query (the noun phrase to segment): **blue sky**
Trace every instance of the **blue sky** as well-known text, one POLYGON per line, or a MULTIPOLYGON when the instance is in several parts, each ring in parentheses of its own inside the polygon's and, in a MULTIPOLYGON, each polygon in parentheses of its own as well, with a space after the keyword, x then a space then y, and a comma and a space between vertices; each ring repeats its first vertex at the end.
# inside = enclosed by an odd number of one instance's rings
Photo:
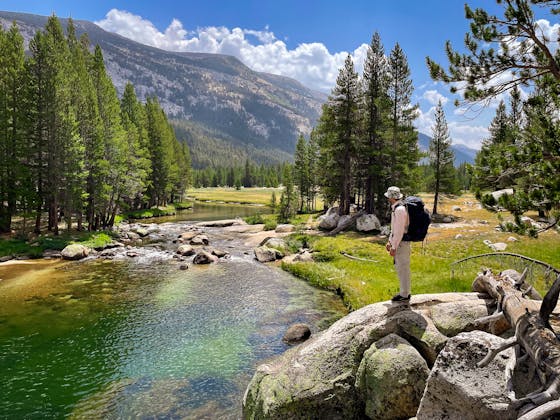
MULTIPOLYGON (((449 39, 456 48, 462 48, 464 35, 468 30, 468 22, 464 17, 464 0, 458 0, 352 0, 348 1, 322 0, 236 0, 174 1, 170 0, 132 1, 96 0, 92 1, 40 0, 0 0, 0 9, 46 15, 54 13, 58 16, 94 21, 105 29, 162 49, 233 54, 254 70, 282 74, 297 79, 308 87, 328 93, 334 85, 338 71, 349 52, 353 56, 357 69, 361 71, 366 47, 375 31, 379 32, 387 55, 398 41, 407 56, 415 88, 414 101, 420 105, 420 113, 416 123, 418 130, 430 135, 433 124, 433 112, 438 100, 442 100, 453 142, 478 148, 482 139, 488 136, 487 127, 494 114, 497 101, 493 101, 485 109, 466 111, 453 105, 454 99, 447 86, 430 80, 425 61, 427 55, 445 65, 444 44, 449 39)), ((482 0, 467 1, 471 7, 482 7, 491 12, 500 13, 494 1, 482 0)))

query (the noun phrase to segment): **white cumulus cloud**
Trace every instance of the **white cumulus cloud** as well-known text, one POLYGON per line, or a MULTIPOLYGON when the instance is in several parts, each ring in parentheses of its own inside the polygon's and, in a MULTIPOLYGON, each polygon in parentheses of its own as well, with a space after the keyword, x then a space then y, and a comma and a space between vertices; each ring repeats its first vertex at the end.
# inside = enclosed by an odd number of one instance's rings
POLYGON ((441 94, 436 90, 427 90, 423 93, 422 98, 426 100, 431 104, 433 105, 437 105, 440 100, 443 106, 444 105, 450 100, 448 98, 441 94))
MULTIPOLYGON (((473 124, 473 121, 450 121, 446 114, 446 119, 451 139, 453 144, 461 144, 474 149, 480 149, 481 143, 483 139, 487 138, 489 134, 487 126, 473 124)), ((418 117, 415 123, 416 128, 421 132, 431 137, 432 135, 432 129, 435 123, 435 112, 436 106, 433 106, 426 111, 418 110, 418 117)))
MULTIPOLYGON (((190 31, 184 28, 182 23, 174 18, 164 32, 159 31, 150 21, 127 11, 111 9, 103 20, 96 22, 102 28, 144 44, 171 51, 200 52, 233 55, 253 70, 283 75, 298 80, 308 87, 326 92, 330 91, 335 84, 339 69, 343 66, 348 51, 331 53, 323 43, 304 43, 291 50, 283 41, 277 39, 267 26, 262 31, 250 29, 218 27, 205 27, 190 31)), ((357 71, 361 72, 368 45, 363 44, 350 53, 354 60, 357 71)))

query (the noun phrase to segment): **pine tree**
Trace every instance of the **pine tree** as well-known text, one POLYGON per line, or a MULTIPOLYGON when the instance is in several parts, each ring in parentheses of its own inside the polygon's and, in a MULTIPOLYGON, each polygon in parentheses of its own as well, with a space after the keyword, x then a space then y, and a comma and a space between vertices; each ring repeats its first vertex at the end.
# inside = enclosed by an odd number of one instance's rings
POLYGON ((292 217, 297 213, 297 193, 294 186, 293 169, 292 165, 285 165, 283 172, 282 180, 284 187, 284 189, 281 195, 279 205, 279 212, 277 218, 279 223, 288 223, 292 217))
MULTIPOLYGON (((552 15, 558 14, 558 2, 554 0, 518 0, 514 1, 497 1, 498 5, 503 8, 503 17, 494 15, 481 8, 473 10, 465 3, 465 16, 470 22, 470 32, 465 35, 466 54, 462 54, 454 50, 449 40, 446 44, 446 51, 450 67, 446 70, 427 56, 427 62, 432 78, 446 83, 465 82, 462 92, 465 100, 473 101, 495 97, 520 84, 526 85, 538 80, 544 76, 550 77, 560 83, 560 66, 556 52, 556 39, 541 36, 541 29, 533 13, 533 7, 547 8, 552 15)), ((458 92, 455 84, 451 89, 452 92, 458 92)))
POLYGON ((106 71, 102 51, 97 44, 94 51, 91 73, 96 94, 99 113, 101 120, 101 127, 103 151, 102 159, 98 161, 99 168, 100 184, 96 185, 94 191, 95 201, 94 205, 95 213, 94 221, 90 220, 90 226, 93 221, 93 228, 106 227, 111 225, 119 209, 121 197, 125 190, 125 179, 129 158, 126 141, 126 134, 121 122, 120 104, 115 87, 106 71))
POLYGON ((406 56, 397 42, 391 53, 389 59, 389 71, 390 81, 388 91, 391 106, 390 125, 391 148, 390 153, 391 170, 389 184, 399 186, 405 190, 415 190, 415 183, 418 178, 417 163, 420 157, 418 145, 418 134, 413 125, 417 112, 418 106, 411 103, 411 99, 414 89, 406 56))
POLYGON ((319 155, 320 153, 318 136, 314 128, 310 134, 307 150, 309 170, 309 185, 308 208, 313 212, 316 208, 316 199, 319 189, 319 175, 320 171, 319 164, 319 155))
POLYGON ((557 210, 560 206, 560 180, 558 176, 560 172, 560 123, 556 117, 560 106, 560 101, 557 95, 557 84, 548 77, 539 82, 538 88, 528 100, 525 107, 526 125, 521 135, 518 158, 519 164, 519 171, 513 185, 515 192, 509 203, 505 203, 508 210, 518 213, 531 209, 538 210, 540 216, 545 216, 552 208, 557 210))
POLYGON ((351 201, 353 170, 357 152, 360 123, 360 96, 358 75, 355 71, 353 62, 349 54, 345 61, 344 67, 340 69, 336 85, 329 99, 328 104, 324 107, 322 119, 323 125, 319 131, 321 135, 321 153, 323 161, 323 174, 330 189, 324 191, 329 199, 338 196, 339 206, 339 215, 349 214, 351 201))
POLYGON ((151 167, 147 145, 146 117, 144 108, 137 98, 133 85, 127 82, 120 103, 120 112, 122 124, 125 134, 125 143, 127 147, 127 155, 130 157, 125 178, 126 183, 121 194, 124 206, 134 209, 140 208, 144 202, 144 193, 146 190, 151 167))
POLYGON ((517 147, 516 143, 519 136, 520 127, 511 123, 518 119, 516 107, 511 109, 516 111, 512 115, 508 115, 503 99, 499 104, 495 116, 492 121, 489 128, 490 137, 482 141, 481 150, 477 153, 473 170, 473 185, 477 192, 484 189, 489 189, 493 190, 505 188, 510 186, 514 183, 520 168, 516 163, 517 159, 517 147))
POLYGON ((453 161, 454 157, 451 147, 451 140, 441 101, 440 101, 436 109, 435 116, 435 122, 432 128, 432 137, 429 147, 430 161, 434 174, 434 183, 433 187, 434 193, 434 199, 433 214, 437 214, 437 206, 439 202, 440 193, 446 192, 451 193, 455 193, 458 189, 453 161))
POLYGON ((310 176, 309 157, 307 143, 303 135, 300 135, 297 140, 294 158, 294 182, 297 187, 299 196, 299 211, 303 212, 304 207, 308 202, 310 186, 310 176))
POLYGON ((360 176, 365 179, 364 186, 365 195, 364 202, 365 211, 370 214, 375 213, 381 220, 385 220, 388 207, 387 201, 383 194, 385 192, 390 175, 388 142, 387 141, 388 117, 390 110, 390 104, 388 93, 389 76, 387 59, 379 34, 375 32, 368 50, 363 72, 364 88, 364 110, 365 132, 363 138, 366 142, 361 145, 360 154, 362 158, 359 166, 360 176))
POLYGON ((24 179, 24 168, 21 163, 25 155, 24 134, 25 123, 24 118, 24 68, 25 58, 23 44, 23 39, 14 23, 9 30, 5 33, 0 26, 0 49, 2 53, 0 57, 0 232, 9 232, 11 228, 11 221, 17 210, 17 204, 26 195, 24 179))
MULTIPOLYGON (((35 68, 35 77, 39 78, 37 97, 33 100, 38 107, 38 114, 39 132, 36 132, 38 142, 41 143, 39 151, 43 156, 39 157, 38 163, 42 165, 40 179, 42 184, 40 188, 48 213, 48 229, 58 235, 59 213, 61 205, 67 207, 68 197, 65 193, 66 188, 73 178, 79 164, 74 160, 79 149, 79 139, 77 132, 76 116, 71 101, 72 90, 71 81, 70 51, 60 23, 56 16, 50 16, 45 27, 44 36, 39 37, 35 46, 41 51, 31 51, 38 55, 41 64, 35 68)), ((38 222, 35 229, 38 231, 40 222, 40 209, 38 209, 38 222)))

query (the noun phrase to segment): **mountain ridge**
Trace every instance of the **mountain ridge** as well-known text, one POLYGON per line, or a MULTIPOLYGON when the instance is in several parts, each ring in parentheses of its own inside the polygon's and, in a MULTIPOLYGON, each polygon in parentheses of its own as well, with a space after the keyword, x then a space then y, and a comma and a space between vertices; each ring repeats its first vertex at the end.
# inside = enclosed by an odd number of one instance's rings
MULTIPOLYGON (((451 148, 454 154, 454 166, 457 167, 464 163, 473 164, 478 150, 470 148, 464 145, 460 144, 453 144, 452 142, 451 148)), ((429 149, 429 144, 432 138, 425 133, 419 132, 418 139, 419 147, 422 152, 427 152, 429 149)))
MULTIPOLYGON (((127 82, 132 82, 139 98, 144 101, 147 96, 155 95, 177 130, 195 152, 192 156, 194 167, 201 167, 212 152, 211 147, 217 147, 221 143, 232 143, 234 161, 226 161, 232 164, 242 164, 246 157, 259 163, 278 163, 292 159, 298 134, 308 135, 319 117, 326 95, 310 90, 297 81, 286 77, 254 71, 232 56, 214 54, 166 51, 139 43, 114 33, 108 32, 91 22, 84 20, 73 20, 78 36, 86 32, 93 46, 98 43, 103 52, 107 70, 117 90, 121 95, 127 82), (189 122, 178 129, 181 121, 189 122), (206 141, 212 136, 213 143, 206 141)), ((27 46, 37 30, 42 30, 47 22, 48 16, 0 11, 0 22, 6 29, 15 20, 27 46)), ((64 29, 69 19, 58 17, 64 29)))

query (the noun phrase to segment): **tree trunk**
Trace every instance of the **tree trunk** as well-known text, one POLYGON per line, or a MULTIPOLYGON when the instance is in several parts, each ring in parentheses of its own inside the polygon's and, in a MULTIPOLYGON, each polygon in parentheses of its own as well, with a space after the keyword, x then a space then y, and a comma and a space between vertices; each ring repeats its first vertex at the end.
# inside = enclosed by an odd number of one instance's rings
POLYGON ((514 280, 511 276, 501 275, 493 275, 489 270, 478 276, 473 283, 473 291, 487 293, 496 300, 505 317, 515 330, 515 335, 500 348, 490 349, 485 359, 479 362, 480 367, 486 365, 500 352, 508 347, 517 346, 530 357, 533 362, 544 389, 517 399, 513 393, 511 402, 523 419, 538 419, 560 412, 560 404, 547 404, 551 401, 558 399, 560 392, 560 341, 549 324, 549 316, 557 303, 560 290, 560 275, 542 301, 526 299, 526 290, 528 285, 524 281, 523 276, 514 280), (544 409, 546 416, 541 415, 544 409))

